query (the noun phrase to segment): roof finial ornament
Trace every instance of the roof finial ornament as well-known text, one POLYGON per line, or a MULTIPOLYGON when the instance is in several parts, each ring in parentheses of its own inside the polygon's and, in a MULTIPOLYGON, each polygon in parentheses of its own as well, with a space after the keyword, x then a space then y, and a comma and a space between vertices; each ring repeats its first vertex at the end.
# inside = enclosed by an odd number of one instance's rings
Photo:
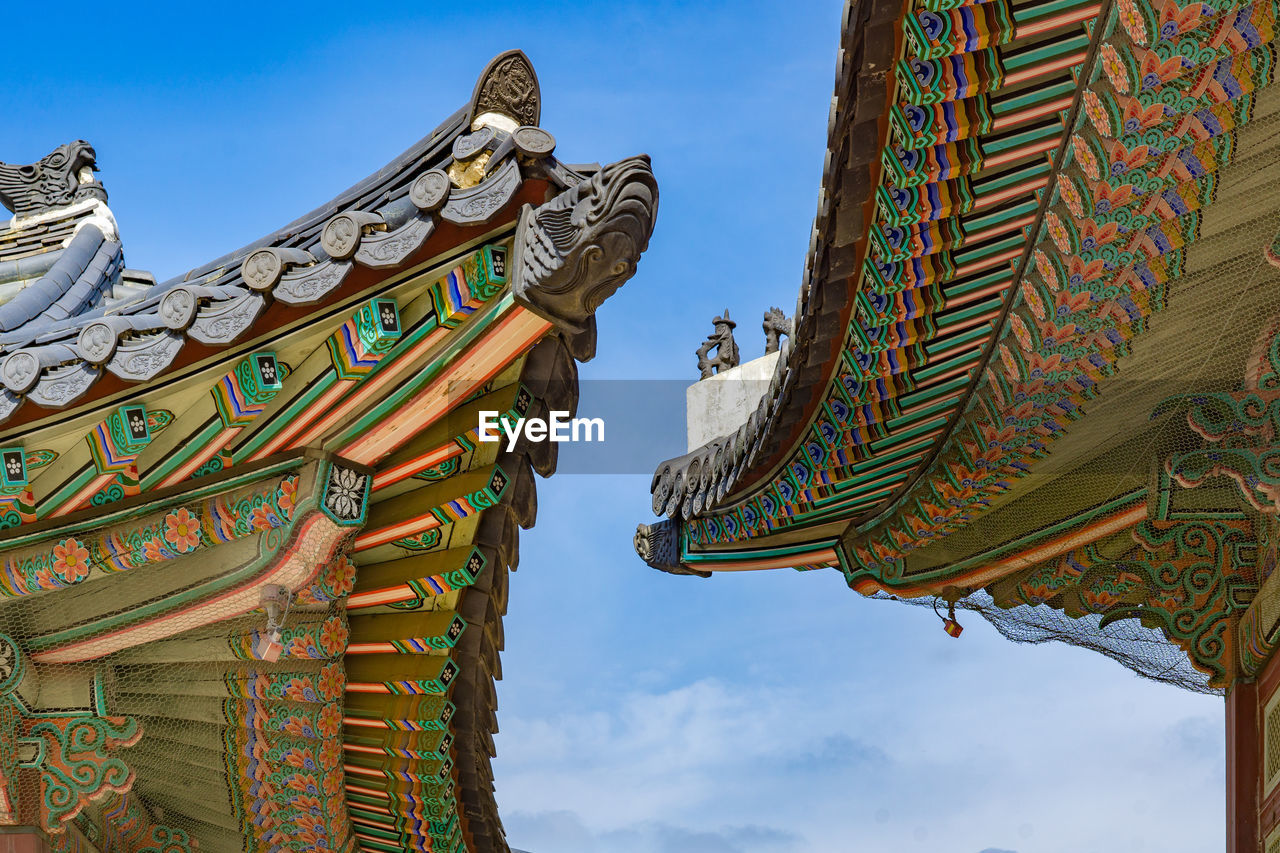
POLYGON ((494 116, 503 117, 508 121, 497 120, 502 124, 514 123, 501 128, 509 132, 520 126, 537 126, 540 118, 540 90, 536 74, 528 57, 521 50, 509 50, 492 59, 480 76, 472 96, 468 123, 472 131, 491 123, 494 116))
POLYGON ((763 329, 766 338, 765 355, 780 351, 780 337, 784 335, 790 338, 793 326, 791 319, 787 318, 781 309, 777 307, 772 307, 764 314, 763 329))
POLYGON ((737 325, 729 317, 729 311, 727 307, 722 316, 715 317, 713 321, 714 331, 697 350, 698 364, 701 379, 709 378, 714 374, 738 366, 740 362, 739 351, 733 336, 732 329, 737 325), (717 350, 714 359, 709 354, 712 349, 717 350))
POLYGON ((82 140, 77 140, 59 147, 33 165, 0 164, 0 203, 16 215, 27 215, 54 208, 67 206, 86 198, 96 198, 106 201, 106 190, 92 177, 96 167, 96 153, 90 144, 82 140))

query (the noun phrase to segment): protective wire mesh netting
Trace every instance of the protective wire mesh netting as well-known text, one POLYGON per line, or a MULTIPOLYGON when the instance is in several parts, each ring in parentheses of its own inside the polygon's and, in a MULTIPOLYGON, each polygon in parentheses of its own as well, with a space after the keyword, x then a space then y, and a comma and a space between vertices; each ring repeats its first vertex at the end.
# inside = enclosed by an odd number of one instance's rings
POLYGON ((0 649, 0 725, 11 727, 3 745, 17 747, 0 758, 6 764, 0 810, 46 831, 54 851, 137 849, 165 841, 159 848, 177 853, 228 851, 269 849, 283 840, 334 837, 347 820, 341 785, 343 661, 349 630, 344 606, 313 598, 291 605, 274 622, 283 626, 276 636, 266 608, 211 624, 182 616, 172 619, 171 634, 85 662, 59 663, 40 659, 48 639, 79 619, 108 619, 129 612, 117 607, 132 579, 163 585, 162 575, 198 573, 190 557, 85 580, 68 588, 45 591, 0 604, 0 634, 13 639, 0 649), (272 840, 260 825, 266 815, 282 834, 272 840), (279 649, 268 650, 264 642, 278 637, 279 649))
MULTIPOLYGON (((49 542, 49 564, 68 585, 31 571, 35 593, 0 598, 0 632, 14 641, 0 651, 0 812, 34 802, 59 851, 77 849, 65 839, 77 831, 96 844, 100 834, 161 831, 199 841, 202 852, 274 849, 259 828, 268 815, 297 850, 322 846, 297 839, 341 836, 351 819, 344 772, 383 776, 379 739, 343 722, 358 718, 359 691, 347 695, 349 621, 343 601, 316 595, 293 606, 270 658, 258 650, 271 625, 267 608, 219 620, 173 615, 164 634, 83 654, 82 662, 60 663, 47 652, 139 625, 155 602, 219 571, 220 560, 155 533, 155 549, 181 544, 181 553, 121 571, 84 568, 88 553, 69 533, 49 542)), ((1202 179, 1198 196, 1153 196, 1152 207, 1166 205, 1176 226, 1151 235, 1143 251, 1170 270, 1168 285, 1126 295, 1094 294, 1074 280, 1054 293, 1044 320, 1023 304, 1013 308, 1027 341, 1006 339, 1009 354, 1044 356, 1047 371, 1116 358, 1105 368, 1081 367, 1070 381, 1089 379, 1076 418, 1041 454, 1026 453, 1028 475, 932 549, 940 566, 1143 488, 1153 461, 1205 448, 1182 409, 1153 426, 1152 414, 1173 397, 1247 389, 1261 335, 1280 328, 1280 273, 1263 255, 1280 228, 1274 207, 1280 188, 1275 166, 1280 142, 1276 86, 1258 99, 1255 119, 1234 133, 1235 163, 1202 179)), ((1143 677, 1199 693, 1222 694, 1165 631, 1134 618, 1107 619, 1116 606, 1174 610, 1193 596, 1164 591, 1162 574, 1137 575, 1149 552, 1128 539, 1109 550, 1058 555, 999 583, 963 595, 955 609, 979 614, 1011 641, 1032 644, 1060 642, 1102 653, 1143 677)), ((1200 484, 1175 493, 1185 518, 1205 509, 1244 526, 1270 510, 1250 504, 1230 478, 1207 473, 1200 484)), ((1253 429, 1223 428, 1233 449, 1275 446, 1274 422, 1253 429)), ((397 746, 431 755, 445 734, 411 729, 397 746)), ((1068 272, 1083 277, 1090 264, 1129 264, 1115 245, 1068 272)), ((871 597, 948 610, 935 597, 902 598, 882 592, 871 597)), ((449 737, 469 736, 480 715, 456 716, 449 737)), ((1256 558, 1242 587, 1264 581, 1265 564, 1256 558)), ((399 683, 409 663, 397 662, 384 680, 399 683)), ((1025 419, 1023 434, 1042 436, 1049 428, 1025 419)), ((388 794, 377 807, 388 813, 404 807, 388 794)), ((1010 391, 1030 397, 1042 392, 1030 382, 1010 391)), ((933 570, 925 547, 912 567, 933 570)), ((1149 562, 1176 564, 1162 551, 1149 562)), ((11 573, 17 558, 0 550, 11 573)))
MULTIPOLYGON (((996 606, 990 595, 979 590, 956 602, 955 609, 980 614, 1005 638, 1014 642, 1036 645, 1051 642, 1058 642, 1102 653, 1142 677, 1198 693, 1224 696, 1224 690, 1208 686, 1208 676, 1191 665, 1186 653, 1157 629, 1146 628, 1137 619, 1122 619, 1101 627, 1102 614, 1092 614, 1075 618, 1046 606, 1021 606, 1005 609, 996 606)), ((948 609, 946 602, 933 597, 905 599, 883 593, 876 593, 870 598, 932 608, 944 614, 948 609)))
MULTIPOLYGON (((1275 165, 1280 145, 1280 91, 1272 86, 1260 101, 1253 121, 1235 132, 1236 159, 1212 177, 1214 204, 1175 218, 1180 246, 1162 255, 1171 271, 1167 282, 1142 297, 1152 302, 1147 318, 1122 325, 1103 346, 1115 355, 1115 364, 1098 376, 1055 433, 968 523, 909 554, 907 569, 946 578, 949 565, 991 550, 993 545, 1050 530, 1040 541, 1076 539, 1076 544, 1051 556, 1035 557, 988 586, 965 592, 955 610, 979 614, 1010 641, 1031 644, 1058 642, 1099 652, 1145 678, 1198 693, 1224 695, 1221 686, 1238 668, 1237 620, 1275 565, 1275 518, 1280 509, 1273 459, 1280 425, 1280 270, 1267 258, 1280 230, 1274 199, 1280 198, 1280 174, 1275 165), (1104 534, 1088 534, 1093 509, 1118 500, 1144 501, 1150 514, 1104 534), (1214 618, 1228 627, 1210 644, 1214 618), (1220 653, 1206 660, 1208 647, 1220 653)), ((1031 340, 1041 354, 1064 352, 1091 339, 1088 311, 1065 306, 1073 297, 1089 304, 1087 289, 1046 303, 1057 341, 1031 340)), ((948 611, 947 602, 932 596, 908 598, 881 592, 870 597, 948 611)), ((1012 310, 1026 328, 1051 329, 1023 303, 1012 310)), ((1029 384, 1012 389, 1025 395, 1029 409, 1035 389, 1029 384)))

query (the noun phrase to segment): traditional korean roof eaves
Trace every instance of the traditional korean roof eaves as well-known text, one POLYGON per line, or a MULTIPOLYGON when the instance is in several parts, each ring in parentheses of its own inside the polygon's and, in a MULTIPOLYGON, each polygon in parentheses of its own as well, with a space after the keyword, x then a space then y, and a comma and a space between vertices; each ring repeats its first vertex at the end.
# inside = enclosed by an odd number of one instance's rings
MULTIPOLYGON (((435 231, 442 228, 475 228, 488 222, 514 200, 528 178, 563 191, 586 177, 561 165, 552 155, 555 140, 539 128, 468 124, 475 106, 467 105, 388 165, 327 203, 264 238, 149 289, 137 299, 108 306, 71 298, 75 305, 56 304, 61 297, 49 283, 32 290, 14 319, 30 314, 27 321, 2 325, 5 332, 17 332, 0 338, 0 424, 16 415, 27 396, 36 396, 43 408, 62 408, 79 402, 106 373, 131 383, 151 380, 182 361, 181 351, 189 338, 207 346, 225 346, 248 334, 263 318, 269 323, 272 305, 301 306, 331 300, 355 269, 375 270, 398 266, 419 251, 435 231), (479 167, 457 187, 445 170, 470 164, 479 167)), ((518 55, 513 51, 496 59, 487 74, 518 55)), ((491 121, 483 111, 474 120, 491 121)))
MULTIPOLYGON (((0 306, 0 332, 9 333, 28 325, 44 326, 64 320, 100 303, 118 279, 123 267, 123 252, 119 240, 108 239, 94 223, 85 223, 75 234, 49 270, 22 290, 10 301, 0 306)), ((5 336, 0 335, 0 347, 5 342, 5 336)))
MULTIPOLYGON (((837 348, 816 358, 829 369, 819 386, 795 380, 785 359, 759 411, 738 433, 661 467, 653 480, 654 510, 672 519, 638 531, 637 546, 652 565, 680 572, 748 550, 766 564, 782 557, 781 545, 826 555, 819 564, 839 562, 864 589, 901 577, 903 559, 967 525, 1027 473, 1114 372, 1186 266, 1186 247, 1233 202, 1217 191, 1255 114, 1268 115, 1275 61, 1276 3, 1111 4, 916 0, 903 7, 889 98, 873 101, 883 118, 868 146, 881 155, 881 172, 859 208, 870 244, 844 298, 850 321, 837 348), (809 405, 785 408, 790 384, 813 391, 809 405), (778 421, 801 429, 777 433, 778 421)), ((799 325, 797 347, 813 337, 799 325)))
MULTIPOLYGON (((93 381, 77 411, 25 427, 0 454, 0 546, 9 569, 0 576, 0 621, 0 706, 12 705, 16 666, 94 680, 93 703, 59 725, 64 737, 82 723, 101 730, 95 761, 117 768, 110 792, 88 779, 56 806, 24 808, 54 836, 58 853, 161 845, 167 850, 408 850, 506 852, 491 769, 508 573, 518 563, 518 528, 533 526, 537 507, 532 475, 554 472, 557 444, 521 442, 511 449, 478 438, 477 411, 491 408, 510 418, 576 409, 576 359, 594 352, 594 310, 633 274, 653 228, 658 190, 645 155, 590 169, 567 169, 553 159, 551 135, 536 127, 538 92, 528 59, 513 50, 490 63, 469 106, 397 163, 292 226, 123 305, 109 301, 59 320, 38 317, 0 338, 37 361, 54 381, 111 370, 118 354, 166 336, 203 358, 175 376, 171 356, 124 401, 97 399, 93 381), (226 334, 258 339, 219 351, 213 312, 247 304, 250 316, 226 334), (186 293, 183 323, 166 325, 165 301, 186 293), (338 282, 308 290, 320 272, 337 270, 338 282), (262 644, 279 638, 278 660, 262 644)), ((65 265, 93 269, 95 225, 84 223, 65 265)), ((25 395, 57 409, 39 381, 25 395)), ((45 312, 58 303, 35 292, 28 300, 45 312)))
POLYGON ((652 484, 654 512, 676 518, 688 519, 727 501, 771 472, 811 419, 832 369, 852 311, 857 269, 866 251, 868 203, 879 175, 879 143, 884 109, 892 84, 889 74, 897 43, 896 23, 903 9, 900 0, 846 3, 828 129, 828 149, 802 285, 797 304, 794 334, 783 342, 778 367, 754 414, 735 433, 719 438, 690 453, 658 465, 652 484))

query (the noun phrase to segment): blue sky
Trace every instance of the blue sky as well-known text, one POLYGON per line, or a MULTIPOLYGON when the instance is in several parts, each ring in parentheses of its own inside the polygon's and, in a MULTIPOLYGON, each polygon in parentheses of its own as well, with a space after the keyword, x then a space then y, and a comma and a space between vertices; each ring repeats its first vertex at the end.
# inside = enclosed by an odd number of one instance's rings
MULTIPOLYGON (((1142 681, 1104 658, 1065 647, 1016 647, 971 615, 961 640, 950 639, 929 611, 861 599, 832 572, 676 578, 648 570, 631 551, 635 523, 650 518, 647 475, 565 475, 540 483, 538 526, 523 536, 521 568, 512 581, 498 719, 497 794, 512 845, 539 853, 782 853, 786 851, 1013 853, 1217 850, 1223 839, 1222 702, 1142 681)), ((526 49, 538 70, 544 95, 543 126, 556 135, 562 160, 608 162, 643 150, 652 156, 662 195, 655 239, 636 277, 600 310, 600 354, 580 370, 584 380, 696 379, 693 351, 726 306, 738 320, 744 358, 763 351, 755 319, 769 306, 793 307, 818 192, 841 11, 839 2, 783 3, 586 3, 212 5, 159 7, 142 17, 99 6, 59 10, 61 25, 34 57, 12 56, 0 94, 0 161, 31 162, 65 141, 84 137, 94 143, 131 266, 167 278, 270 232, 386 163, 465 101, 486 59, 510 46, 526 49)), ((654 455, 682 453, 675 440, 654 455)))

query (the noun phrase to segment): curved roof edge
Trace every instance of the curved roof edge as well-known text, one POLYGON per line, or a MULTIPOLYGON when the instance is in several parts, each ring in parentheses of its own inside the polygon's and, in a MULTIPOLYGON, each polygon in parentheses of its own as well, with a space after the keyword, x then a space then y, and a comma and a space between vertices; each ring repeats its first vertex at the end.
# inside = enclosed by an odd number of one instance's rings
MULTIPOLYGON (((658 198, 650 171, 647 185, 638 174, 649 166, 635 157, 590 178, 561 164, 553 155, 556 140, 534 124, 540 114, 540 94, 530 61, 517 49, 496 56, 482 72, 470 102, 384 168, 272 234, 160 284, 123 303, 81 300, 63 310, 58 303, 79 286, 26 288, 8 311, 0 310, 0 423, 11 420, 28 398, 44 409, 63 409, 88 398, 94 385, 108 373, 128 383, 146 382, 177 365, 188 341, 219 348, 243 337, 275 302, 302 307, 336 298, 338 289, 357 267, 384 270, 401 266, 417 255, 437 228, 480 226, 493 221, 516 200, 526 180, 539 181, 558 193, 587 181, 590 188, 559 204, 584 204, 608 186, 647 186, 653 212, 658 198)), ((575 320, 556 319, 572 333, 576 357, 589 358, 594 351, 594 328, 588 311, 577 311, 575 320)), ((652 226, 651 214, 645 228, 629 227, 629 239, 642 252, 652 226)), ((34 168, 0 166, 0 196, 17 194, 6 171, 34 168)), ((56 200, 67 205, 83 199, 74 187, 56 200)), ((92 147, 75 142, 54 152, 78 146, 92 160, 92 147)), ((630 275, 613 275, 609 294, 630 275)), ((40 417, 33 412, 9 425, 40 417)), ((82 167, 66 175, 86 175, 82 167)), ((35 211, 30 201, 18 206, 35 211)))
POLYGON ((866 247, 867 226, 880 169, 879 146, 897 40, 895 26, 903 11, 899 0, 848 1, 844 9, 834 91, 828 125, 828 150, 802 288, 797 301, 794 334, 784 342, 771 384, 754 413, 736 432, 713 440, 692 452, 657 465, 651 485, 654 514, 687 519, 724 502, 770 475, 784 461, 785 451, 795 443, 821 403, 821 392, 835 368, 837 354, 853 308, 852 291, 866 247))

